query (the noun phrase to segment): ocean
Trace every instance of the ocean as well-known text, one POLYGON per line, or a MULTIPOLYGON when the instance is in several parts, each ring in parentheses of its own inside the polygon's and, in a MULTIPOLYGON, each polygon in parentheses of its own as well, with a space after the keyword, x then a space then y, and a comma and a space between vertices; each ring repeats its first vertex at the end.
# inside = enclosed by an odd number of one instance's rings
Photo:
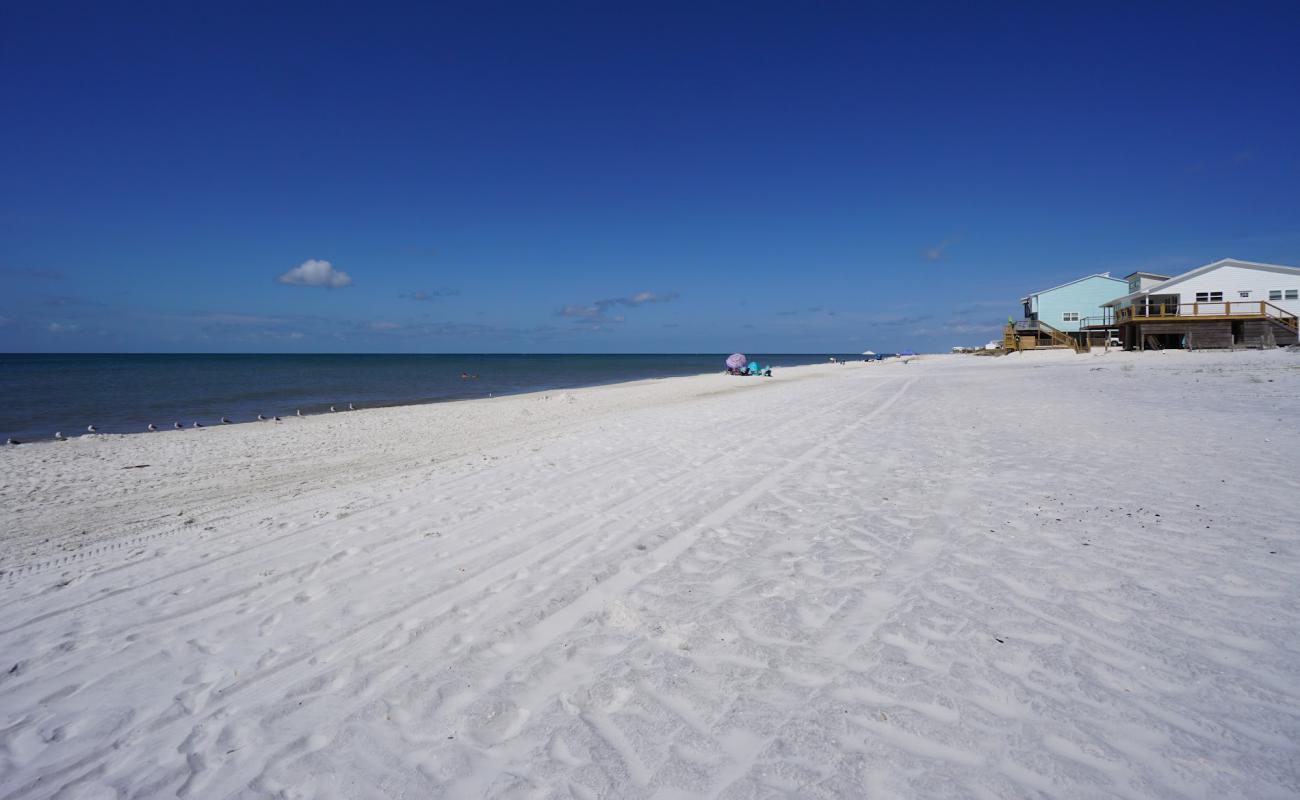
MULTIPOLYGON (((151 422, 164 430, 178 421, 188 428, 195 420, 205 425, 219 424, 223 415, 236 422, 253 421, 259 415, 313 414, 352 403, 361 408, 454 400, 723 371, 726 354, 542 355, 465 354, 431 355, 96 354, 0 354, 0 438, 11 437, 21 441, 51 439, 57 430, 69 436, 82 435, 91 423, 102 433, 142 433, 151 422)), ((750 355, 763 366, 781 367, 826 362, 830 354, 750 355)), ((862 356, 834 354, 855 360, 862 356)))

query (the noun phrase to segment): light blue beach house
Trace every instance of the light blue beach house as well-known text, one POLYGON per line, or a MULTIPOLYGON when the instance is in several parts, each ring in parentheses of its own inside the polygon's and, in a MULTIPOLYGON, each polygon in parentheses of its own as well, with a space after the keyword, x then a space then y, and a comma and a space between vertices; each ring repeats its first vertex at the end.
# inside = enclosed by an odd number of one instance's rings
POLYGON ((1099 323, 1108 311, 1102 305, 1128 292, 1128 283, 1122 279, 1111 277, 1109 273, 1097 273, 1031 294, 1021 299, 1025 320, 1043 323, 1059 331, 1070 333, 1077 332, 1090 321, 1099 323))

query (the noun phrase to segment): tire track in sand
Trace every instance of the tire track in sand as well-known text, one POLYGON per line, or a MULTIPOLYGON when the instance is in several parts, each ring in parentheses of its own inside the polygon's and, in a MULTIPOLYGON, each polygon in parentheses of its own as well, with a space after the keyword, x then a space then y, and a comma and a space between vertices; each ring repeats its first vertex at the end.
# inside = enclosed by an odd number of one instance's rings
MULTIPOLYGON (((194 717, 182 716, 144 721, 117 737, 107 747, 114 752, 130 744, 140 748, 143 735, 153 737, 180 724, 189 724, 197 729, 229 712, 225 711, 232 698, 256 686, 266 693, 281 692, 298 683, 315 680, 336 669, 335 663, 377 649, 393 634, 386 624, 421 607, 436 605, 439 615, 487 590, 484 585, 507 578, 537 558, 538 550, 552 555, 581 541, 604 522, 599 516, 574 529, 559 542, 541 542, 441 592, 398 604, 367 618, 321 645, 213 692, 212 700, 220 698, 218 707, 205 714, 196 727, 194 717), (315 664, 318 668, 303 676, 296 668, 303 664, 315 664), (316 664, 325 651, 332 651, 326 663, 316 664)), ((650 556, 669 557, 687 547, 703 526, 725 518, 784 475, 815 457, 832 440, 823 440, 801 456, 794 459, 696 525, 657 548, 650 556)), ((632 499, 618 509, 608 509, 605 514, 618 512, 625 516, 640 507, 656 503, 696 480, 696 475, 719 460, 744 458, 744 454, 724 451, 654 490, 632 499)), ((47 771, 42 781, 18 789, 14 797, 28 795, 41 785, 51 786, 57 779, 90 765, 90 769, 71 779, 69 786, 105 768, 103 752, 81 758, 56 769, 47 771)), ((604 597, 603 583, 559 612, 553 623, 545 619, 534 628, 534 634, 553 637, 579 620, 587 602, 604 597)), ((875 384, 866 392, 826 408, 820 408, 781 424, 775 431, 802 424, 809 418, 821 417, 880 390, 885 384, 875 384)), ((856 423, 860 425, 888 408, 901 397, 911 380, 886 401, 856 423)), ((625 571, 614 576, 612 586, 632 585, 640 577, 625 571)))

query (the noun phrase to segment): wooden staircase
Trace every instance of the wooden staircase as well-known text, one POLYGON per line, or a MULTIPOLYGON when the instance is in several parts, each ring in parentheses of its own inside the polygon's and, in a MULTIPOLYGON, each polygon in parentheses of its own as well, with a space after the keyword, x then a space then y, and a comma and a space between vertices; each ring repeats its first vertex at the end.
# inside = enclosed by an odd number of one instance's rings
POLYGON ((1034 328, 1018 333, 1015 324, 1008 324, 1004 327, 1003 342, 1003 349, 1014 351, 1025 349, 1069 349, 1078 353, 1087 352, 1090 346, 1059 330, 1038 320, 1034 328), (1026 339, 1032 339, 1032 346, 1021 342, 1026 339))
POLYGON ((1065 333, 1039 320, 1038 327, 1040 334, 1045 334, 1051 343, 1051 347, 1068 348, 1076 352, 1084 352, 1088 349, 1086 345, 1081 345, 1079 341, 1065 333))

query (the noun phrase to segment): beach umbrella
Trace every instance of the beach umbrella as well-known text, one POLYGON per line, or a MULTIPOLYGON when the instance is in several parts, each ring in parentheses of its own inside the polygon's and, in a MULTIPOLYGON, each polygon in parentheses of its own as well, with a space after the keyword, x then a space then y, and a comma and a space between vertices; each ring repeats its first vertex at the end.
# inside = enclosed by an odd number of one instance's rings
POLYGON ((734 353, 726 359, 726 367, 733 369, 740 369, 744 367, 747 360, 745 355, 740 353, 734 353))
POLYGON ((862 355, 867 356, 877 355, 872 351, 868 350, 863 352, 862 355))

